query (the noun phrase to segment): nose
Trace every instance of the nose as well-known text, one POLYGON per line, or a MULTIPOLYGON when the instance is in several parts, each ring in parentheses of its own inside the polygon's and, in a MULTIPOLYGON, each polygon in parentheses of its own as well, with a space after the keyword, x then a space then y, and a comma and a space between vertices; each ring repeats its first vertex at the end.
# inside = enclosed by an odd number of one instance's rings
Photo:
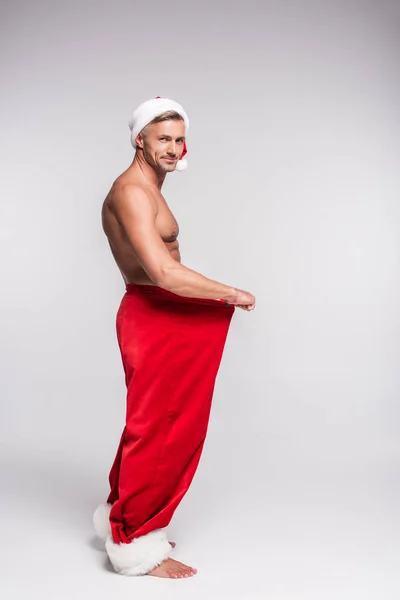
POLYGON ((167 154, 176 156, 176 145, 175 141, 170 141, 169 145, 168 143, 167 154))

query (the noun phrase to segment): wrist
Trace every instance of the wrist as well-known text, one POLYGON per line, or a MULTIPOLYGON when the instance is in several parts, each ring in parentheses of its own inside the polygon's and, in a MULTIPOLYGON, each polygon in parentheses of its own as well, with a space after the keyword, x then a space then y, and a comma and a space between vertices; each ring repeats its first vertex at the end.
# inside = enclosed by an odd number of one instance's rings
POLYGON ((223 299, 227 302, 233 304, 237 301, 238 291, 236 288, 232 287, 231 287, 227 293, 223 296, 223 299))

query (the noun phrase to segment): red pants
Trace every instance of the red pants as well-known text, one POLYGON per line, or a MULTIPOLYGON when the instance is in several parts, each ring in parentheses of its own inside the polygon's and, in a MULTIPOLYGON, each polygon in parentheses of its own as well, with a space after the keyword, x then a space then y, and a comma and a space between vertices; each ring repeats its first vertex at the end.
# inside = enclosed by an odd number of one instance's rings
POLYGON ((128 284, 117 315, 116 326, 127 386, 126 422, 109 478, 111 489, 107 502, 111 505, 110 520, 113 543, 129 544, 134 539, 167 526, 190 485, 198 465, 206 435, 215 383, 231 320, 235 307, 222 300, 183 297, 156 286, 128 284))

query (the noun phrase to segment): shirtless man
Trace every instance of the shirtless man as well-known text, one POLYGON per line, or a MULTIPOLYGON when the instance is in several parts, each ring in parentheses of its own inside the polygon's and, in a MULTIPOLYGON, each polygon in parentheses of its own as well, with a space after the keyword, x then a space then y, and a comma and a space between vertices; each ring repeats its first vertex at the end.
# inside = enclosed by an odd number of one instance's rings
MULTIPOLYGON (((179 295, 196 298, 224 299, 228 303, 248 311, 255 309, 255 297, 250 293, 212 280, 181 264, 178 239, 179 226, 160 190, 167 173, 173 172, 185 149, 185 124, 181 115, 173 111, 168 111, 158 116, 142 129, 135 139, 136 153, 131 164, 114 182, 104 202, 102 209, 102 224, 115 260, 125 282, 134 284, 155 285, 179 295)), ((147 573, 154 576, 179 578, 191 576, 198 571, 170 557, 147 573)))

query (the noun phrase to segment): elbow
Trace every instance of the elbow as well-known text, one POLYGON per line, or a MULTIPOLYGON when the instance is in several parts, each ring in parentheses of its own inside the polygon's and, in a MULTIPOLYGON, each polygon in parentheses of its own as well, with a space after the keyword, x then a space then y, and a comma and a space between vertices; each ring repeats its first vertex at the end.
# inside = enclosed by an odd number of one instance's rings
POLYGON ((167 265, 160 268, 157 273, 154 277, 153 280, 156 286, 163 288, 167 290, 170 288, 171 282, 171 273, 175 266, 167 265))
POLYGON ((167 289, 168 284, 167 282, 169 278, 168 275, 167 269, 160 269, 157 273, 152 279, 155 285, 162 288, 167 289))

